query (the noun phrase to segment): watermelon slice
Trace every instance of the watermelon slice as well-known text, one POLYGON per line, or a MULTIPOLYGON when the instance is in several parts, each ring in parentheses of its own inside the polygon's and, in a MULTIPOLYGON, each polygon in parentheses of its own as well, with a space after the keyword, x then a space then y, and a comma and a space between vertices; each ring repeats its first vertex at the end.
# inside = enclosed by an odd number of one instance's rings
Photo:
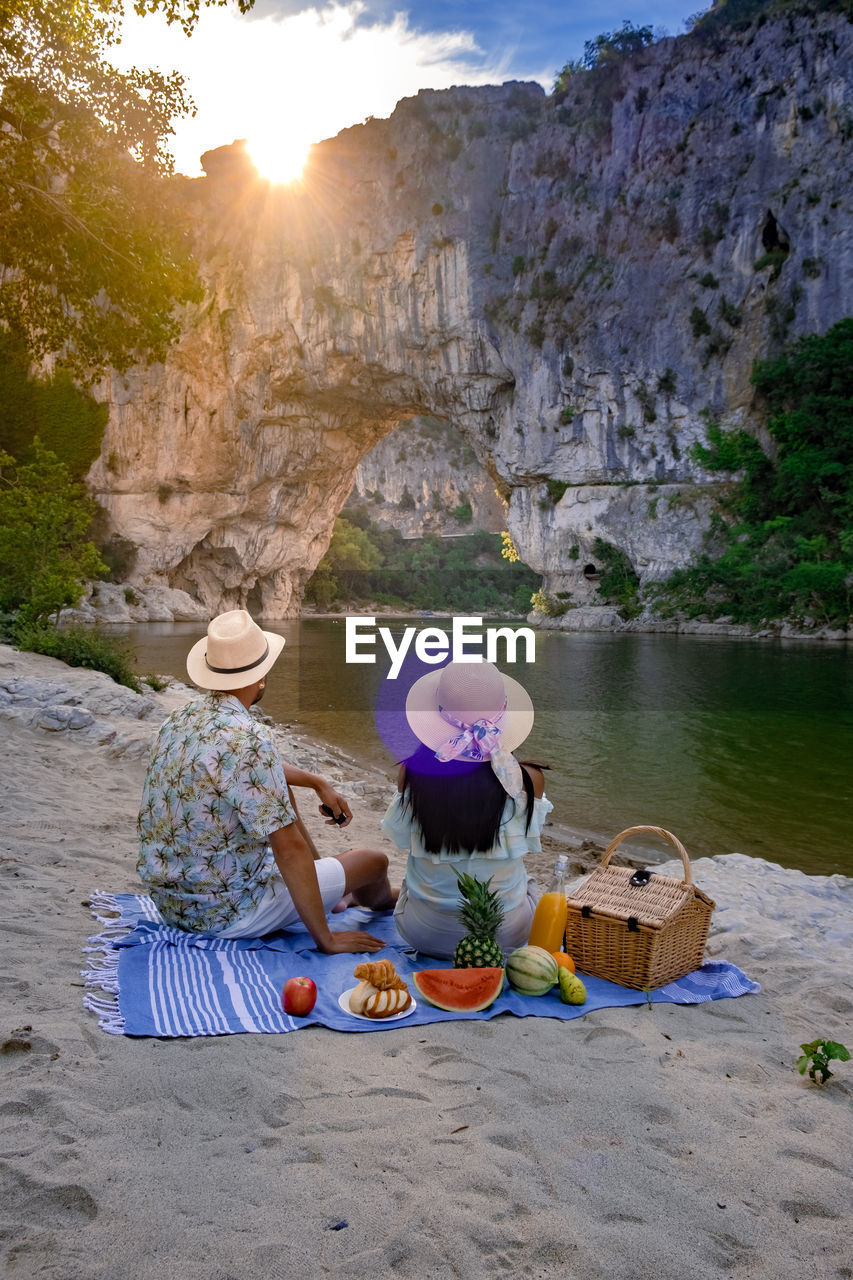
POLYGON ((489 1007, 501 992, 504 981, 504 969, 497 967, 467 968, 431 969, 413 973, 413 982, 420 996, 428 1003, 443 1010, 468 1013, 482 1011, 489 1007))

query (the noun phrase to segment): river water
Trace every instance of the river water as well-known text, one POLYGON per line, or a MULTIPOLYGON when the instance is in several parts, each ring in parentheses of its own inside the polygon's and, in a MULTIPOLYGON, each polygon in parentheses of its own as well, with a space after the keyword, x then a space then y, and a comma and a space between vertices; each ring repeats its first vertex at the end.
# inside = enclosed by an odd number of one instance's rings
MULTIPOLYGON (((526 685, 537 711, 534 731, 518 754, 550 765, 546 791, 554 803, 553 821, 608 839, 629 826, 645 823, 666 827, 680 838, 691 856, 741 851, 814 874, 853 873, 853 657, 848 647, 667 635, 573 634, 537 631, 534 663, 506 664, 501 647, 498 665, 526 685)), ((377 731, 373 710, 378 697, 397 696, 408 683, 404 673, 393 688, 386 679, 390 661, 380 640, 375 665, 345 663, 345 623, 342 619, 311 619, 265 624, 287 637, 284 653, 269 680, 263 706, 278 721, 326 740, 395 774, 395 751, 388 749, 377 731)), ((185 654, 204 629, 197 624, 150 624, 115 629, 136 651, 139 672, 157 671, 186 681, 185 654)), ((450 628, 450 619, 379 620, 398 640, 405 626, 450 628)))

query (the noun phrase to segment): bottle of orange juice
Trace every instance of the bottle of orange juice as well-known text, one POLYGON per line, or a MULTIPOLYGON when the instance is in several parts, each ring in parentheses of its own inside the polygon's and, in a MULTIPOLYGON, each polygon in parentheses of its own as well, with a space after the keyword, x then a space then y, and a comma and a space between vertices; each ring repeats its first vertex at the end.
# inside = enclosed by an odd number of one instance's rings
POLYGON ((568 858, 562 854, 557 861, 553 880, 547 892, 543 893, 537 905, 529 937, 529 944, 540 946, 550 952, 562 951, 566 926, 568 909, 566 891, 568 876, 568 858))

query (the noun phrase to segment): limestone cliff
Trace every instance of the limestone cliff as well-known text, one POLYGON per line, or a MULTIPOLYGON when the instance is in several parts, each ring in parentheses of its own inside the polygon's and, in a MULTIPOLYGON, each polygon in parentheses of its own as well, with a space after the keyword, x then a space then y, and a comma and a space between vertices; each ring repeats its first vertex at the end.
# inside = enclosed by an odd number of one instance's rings
POLYGON ((167 364, 114 377, 102 388, 111 410, 103 451, 89 477, 116 533, 139 547, 133 580, 186 589, 210 609, 243 604, 271 618, 296 612, 304 583, 322 555, 361 458, 400 422, 425 413, 454 423, 510 503, 507 523, 525 560, 544 574, 546 587, 583 598, 596 535, 623 547, 644 579, 685 562, 704 529, 716 486, 688 459, 688 446, 703 435, 707 412, 757 428, 762 418, 748 382, 752 363, 798 333, 822 331, 852 310, 853 27, 840 16, 770 20, 715 46, 692 37, 664 40, 618 68, 607 83, 592 73, 574 78, 562 99, 529 84, 423 93, 402 102, 389 120, 370 120, 315 148, 303 187, 274 190, 224 163, 186 188, 197 215, 207 295, 167 364))
POLYGON ((381 528, 397 528, 405 537, 421 537, 425 535, 456 536, 480 529, 496 532, 506 528, 506 514, 493 482, 467 442, 451 424, 432 418, 416 418, 400 424, 392 434, 381 439, 361 461, 356 469, 353 489, 343 509, 343 516, 353 507, 366 509, 372 523, 381 528))

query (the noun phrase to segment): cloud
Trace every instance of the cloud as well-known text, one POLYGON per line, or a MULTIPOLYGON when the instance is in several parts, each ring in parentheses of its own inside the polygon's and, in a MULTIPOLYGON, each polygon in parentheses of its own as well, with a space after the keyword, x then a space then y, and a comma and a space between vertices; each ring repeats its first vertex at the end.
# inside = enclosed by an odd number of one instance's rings
POLYGON ((178 169, 192 175, 200 172, 198 158, 203 152, 239 137, 264 138, 267 151, 281 138, 298 151, 370 116, 389 116, 398 101, 424 88, 442 89, 455 84, 499 83, 507 79, 535 79, 549 90, 559 67, 582 52, 584 41, 629 19, 640 25, 666 22, 675 31, 697 0, 599 0, 595 6, 579 0, 469 0, 463 5, 451 0, 403 0, 258 0, 253 11, 242 17, 234 6, 205 8, 190 40, 156 15, 127 17, 124 42, 116 52, 119 65, 148 65, 182 72, 199 109, 196 118, 176 123, 174 150, 178 169))
POLYGON ((421 88, 445 88, 458 83, 494 83, 506 78, 507 61, 487 58, 472 32, 460 29, 425 32, 414 29, 405 13, 395 12, 387 22, 361 22, 368 9, 365 0, 351 0, 277 16, 257 16, 249 23, 232 9, 205 9, 193 36, 188 39, 174 26, 170 28, 155 16, 126 18, 122 45, 116 51, 121 64, 177 69, 184 75, 198 110, 195 119, 176 122, 174 149, 178 170, 193 175, 200 172, 198 157, 205 151, 241 137, 264 139, 267 146, 279 138, 289 146, 302 139, 306 147, 370 116, 388 116, 401 98, 415 94, 421 88))

